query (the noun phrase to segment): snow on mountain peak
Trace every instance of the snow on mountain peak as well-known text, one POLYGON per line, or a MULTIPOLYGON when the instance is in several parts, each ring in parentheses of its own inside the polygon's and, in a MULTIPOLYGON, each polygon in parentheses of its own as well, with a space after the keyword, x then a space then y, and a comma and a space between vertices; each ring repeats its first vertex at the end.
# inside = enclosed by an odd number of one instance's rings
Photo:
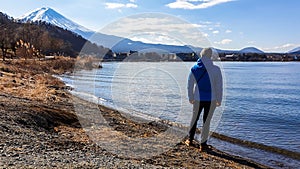
POLYGON ((298 48, 295 48, 287 52, 288 53, 300 53, 300 47, 296 47, 298 48))
POLYGON ((258 49, 254 47, 245 47, 247 48, 242 48, 244 49, 240 50, 240 53, 254 53, 263 54, 264 52, 263 51, 258 49))
POLYGON ((18 19, 23 22, 34 21, 32 22, 39 21, 43 21, 54 25, 71 31, 83 36, 83 37, 88 38, 94 33, 94 32, 72 21, 68 19, 51 8, 47 7, 42 7, 22 16, 19 18, 18 19))
POLYGON ((51 22, 50 18, 63 18, 63 16, 56 12, 52 9, 48 7, 42 7, 44 8, 40 8, 33 11, 20 17, 19 19, 25 22, 27 21, 31 21, 35 22, 36 21, 40 21, 51 22))

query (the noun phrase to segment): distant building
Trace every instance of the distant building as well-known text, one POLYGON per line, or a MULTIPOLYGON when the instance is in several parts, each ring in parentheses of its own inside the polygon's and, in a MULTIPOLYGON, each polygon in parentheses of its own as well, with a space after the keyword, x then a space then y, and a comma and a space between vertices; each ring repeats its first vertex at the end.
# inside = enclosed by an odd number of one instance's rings
POLYGON ((176 53, 169 53, 168 56, 168 60, 177 60, 177 56, 176 53))
POLYGON ((55 56, 45 56, 45 60, 54 60, 55 58, 55 56))
POLYGON ((225 58, 232 58, 236 55, 232 54, 229 54, 225 55, 225 58))

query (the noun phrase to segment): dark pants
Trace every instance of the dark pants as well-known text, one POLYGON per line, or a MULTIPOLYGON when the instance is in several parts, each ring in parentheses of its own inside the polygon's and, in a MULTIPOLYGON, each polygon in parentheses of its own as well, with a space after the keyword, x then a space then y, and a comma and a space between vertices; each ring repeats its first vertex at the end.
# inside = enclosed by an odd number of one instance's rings
POLYGON ((197 122, 203 109, 204 109, 203 120, 203 126, 201 132, 201 144, 206 144, 209 134, 210 122, 212 118, 214 110, 215 110, 216 106, 216 102, 214 101, 195 101, 194 105, 193 106, 193 115, 190 126, 189 136, 189 140, 192 141, 194 138, 197 126, 197 122))

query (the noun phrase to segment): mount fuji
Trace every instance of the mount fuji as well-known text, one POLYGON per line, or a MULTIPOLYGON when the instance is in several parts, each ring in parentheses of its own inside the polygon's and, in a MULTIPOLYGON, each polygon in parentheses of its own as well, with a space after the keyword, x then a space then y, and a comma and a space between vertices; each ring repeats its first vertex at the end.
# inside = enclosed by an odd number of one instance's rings
POLYGON ((24 22, 33 21, 31 22, 42 21, 63 28, 78 34, 84 38, 89 40, 97 44, 111 49, 115 52, 121 52, 138 51, 150 49, 155 49, 158 51, 163 51, 173 53, 177 53, 181 52, 192 53, 195 49, 202 50, 197 48, 191 48, 191 46, 179 46, 160 44, 151 44, 138 41, 134 41, 129 39, 116 36, 112 35, 108 35, 93 31, 86 28, 68 19, 59 13, 52 9, 48 7, 44 7, 35 10, 18 18, 19 21, 24 22))
POLYGON ((36 22, 40 21, 48 23, 59 27, 73 32, 81 36, 86 39, 90 40, 91 36, 94 40, 93 42, 103 46, 106 47, 111 48, 111 46, 117 42, 121 41, 123 38, 111 35, 108 35, 93 31, 80 25, 65 17, 59 13, 52 9, 48 7, 44 7, 35 10, 22 16, 18 18, 19 21, 24 22, 36 22))
POLYGON ((22 22, 26 22, 30 21, 34 22, 39 21, 43 21, 62 28, 73 32, 78 34, 87 39, 95 33, 95 32, 84 27, 68 19, 62 15, 50 8, 42 7, 44 8, 37 9, 34 11, 24 15, 17 19, 20 20, 22 22))

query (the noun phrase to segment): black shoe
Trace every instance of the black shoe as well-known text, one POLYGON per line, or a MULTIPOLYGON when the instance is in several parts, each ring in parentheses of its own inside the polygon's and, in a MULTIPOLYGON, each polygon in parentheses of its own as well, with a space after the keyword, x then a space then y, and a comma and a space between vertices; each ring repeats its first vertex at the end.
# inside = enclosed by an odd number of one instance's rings
POLYGON ((200 150, 201 152, 206 151, 212 149, 212 146, 205 143, 206 144, 201 144, 200 146, 200 150))

